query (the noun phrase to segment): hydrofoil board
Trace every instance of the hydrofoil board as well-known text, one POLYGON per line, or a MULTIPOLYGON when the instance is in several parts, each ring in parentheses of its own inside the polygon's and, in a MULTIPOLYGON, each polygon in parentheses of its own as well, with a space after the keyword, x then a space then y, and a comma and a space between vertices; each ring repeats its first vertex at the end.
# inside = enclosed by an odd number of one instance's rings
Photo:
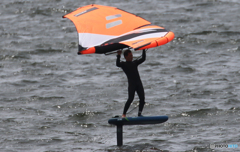
POLYGON ((168 116, 141 116, 137 117, 127 117, 123 118, 119 117, 109 119, 108 122, 109 124, 116 125, 138 125, 155 124, 162 123, 167 121, 168 120, 168 116))

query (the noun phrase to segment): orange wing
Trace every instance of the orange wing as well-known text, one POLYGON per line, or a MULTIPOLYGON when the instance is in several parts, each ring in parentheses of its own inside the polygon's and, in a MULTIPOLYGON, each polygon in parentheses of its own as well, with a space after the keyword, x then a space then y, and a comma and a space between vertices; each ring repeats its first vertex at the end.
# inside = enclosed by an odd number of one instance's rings
POLYGON ((74 11, 62 17, 64 18, 68 18, 75 24, 79 37, 79 54, 100 53, 104 53, 128 47, 131 47, 137 50, 140 49, 154 47, 165 44, 170 41, 174 38, 174 34, 161 27, 151 25, 151 22, 144 19, 135 15, 119 9, 114 7, 98 5, 93 4, 81 7, 74 11), (169 38, 169 32, 171 36, 169 38))

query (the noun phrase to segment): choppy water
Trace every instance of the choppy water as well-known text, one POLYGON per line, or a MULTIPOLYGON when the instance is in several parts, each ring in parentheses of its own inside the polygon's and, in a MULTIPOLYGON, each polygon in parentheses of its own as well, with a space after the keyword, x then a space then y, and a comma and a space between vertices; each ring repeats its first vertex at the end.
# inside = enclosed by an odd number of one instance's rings
MULTIPOLYGON (((240 90, 240 32, 239 28, 240 12, 240 2, 236 0, 164 0, 160 1, 154 0, 136 0, 132 1, 96 0, 83 1, 77 0, 72 1, 62 0, 1 0, 0 5, 0 103, 0 151, 85 151, 109 151, 176 151, 199 152, 214 151, 210 149, 210 143, 221 144, 240 144, 239 132, 240 114, 239 98, 240 90), (177 35, 171 43, 157 48, 151 49, 147 52, 147 60, 138 68, 145 88, 147 103, 144 110, 144 115, 169 115, 169 120, 164 124, 140 126, 124 126, 124 146, 116 147, 116 127, 107 124, 108 119, 117 114, 121 114, 127 97, 127 86, 126 77, 122 71, 115 66, 115 55, 108 56, 100 55, 86 55, 76 56, 78 42, 77 33, 73 24, 70 20, 61 17, 81 6, 93 3, 117 7, 136 14, 150 21, 154 24, 165 27, 172 30, 177 35)), ((240 151, 240 147, 233 149, 215 149, 215 151, 240 151)), ((136 106, 139 100, 136 96, 132 107, 136 106)), ((135 110, 130 116, 135 116, 138 110, 135 110)), ((133 56, 138 56, 140 52, 136 52, 133 56)))

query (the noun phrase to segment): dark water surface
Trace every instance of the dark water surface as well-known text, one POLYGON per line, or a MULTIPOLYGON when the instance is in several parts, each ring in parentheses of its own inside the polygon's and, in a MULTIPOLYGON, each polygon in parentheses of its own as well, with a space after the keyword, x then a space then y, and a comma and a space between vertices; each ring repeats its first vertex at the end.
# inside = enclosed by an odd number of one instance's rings
MULTIPOLYGON (((170 151, 205 152, 212 151, 209 144, 236 144, 240 146, 239 130, 240 116, 240 105, 239 101, 240 87, 240 32, 239 28, 240 14, 240 0, 234 0, 133 0, 123 0, 118 2, 113 0, 92 0, 86 1, 74 0, 70 1, 64 0, 1 0, 0 5, 0 103, 0 151, 4 152, 27 151, 35 152, 44 151, 74 151, 93 152, 106 151, 110 152, 117 151, 121 152, 136 151, 170 151), (145 88, 147 103, 144 110, 144 115, 169 115, 169 120, 165 123, 156 125, 136 126, 124 126, 124 146, 116 147, 116 130, 115 126, 108 125, 107 121, 114 115, 121 114, 127 97, 127 80, 123 72, 115 66, 115 55, 87 55, 77 56, 78 39, 75 27, 70 20, 60 18, 64 15, 80 7, 92 3, 117 7, 138 15, 150 21, 154 24, 170 29, 175 33, 175 39, 166 45, 151 49, 147 53, 147 60, 138 68, 145 88)), ((220 148, 214 151, 240 151, 240 147, 234 149, 220 148)), ((130 109, 139 104, 136 96, 134 102, 130 109)), ((129 116, 136 116, 138 110, 134 110, 129 116)), ((133 56, 139 56, 142 52, 135 52, 133 56)))

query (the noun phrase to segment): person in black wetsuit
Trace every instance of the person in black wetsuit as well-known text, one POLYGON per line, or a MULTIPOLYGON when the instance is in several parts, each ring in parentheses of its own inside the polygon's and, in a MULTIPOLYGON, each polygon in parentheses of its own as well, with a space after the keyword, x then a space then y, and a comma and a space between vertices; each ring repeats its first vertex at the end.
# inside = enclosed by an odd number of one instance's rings
POLYGON ((133 56, 131 51, 129 50, 127 50, 124 52, 124 56, 126 60, 126 62, 120 62, 120 59, 122 51, 118 51, 117 53, 118 53, 117 57, 116 64, 117 67, 121 67, 122 69, 125 73, 128 79, 128 99, 126 103, 124 108, 122 117, 126 117, 126 113, 130 106, 134 98, 135 92, 136 91, 139 97, 140 101, 139 107, 138 116, 143 116, 141 115, 145 102, 145 95, 144 90, 140 77, 138 70, 138 65, 139 65, 145 61, 146 57, 146 52, 144 49, 142 52, 142 58, 137 60, 131 61, 133 60, 133 56))

